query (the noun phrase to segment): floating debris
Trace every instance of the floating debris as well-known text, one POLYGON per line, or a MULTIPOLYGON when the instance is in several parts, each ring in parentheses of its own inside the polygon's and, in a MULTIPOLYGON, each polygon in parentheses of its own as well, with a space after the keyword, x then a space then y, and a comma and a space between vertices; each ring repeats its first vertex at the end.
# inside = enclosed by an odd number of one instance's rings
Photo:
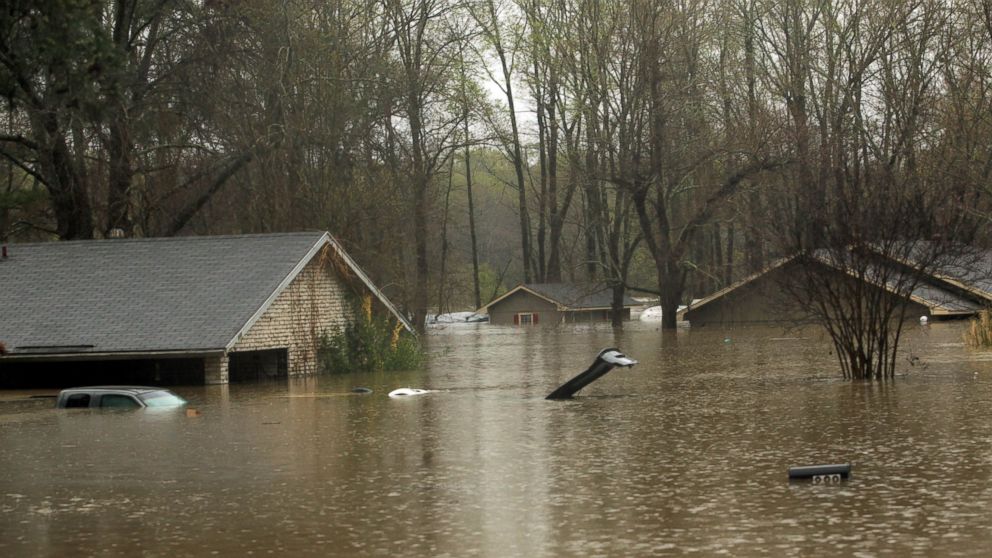
POLYGON ((812 480, 813 484, 836 482, 849 479, 851 469, 851 463, 844 464, 833 464, 789 467, 789 480, 812 480))
POLYGON ((550 394, 545 398, 550 400, 563 399, 569 399, 577 392, 602 376, 617 366, 628 367, 635 365, 637 361, 629 358, 614 347, 602 350, 589 368, 564 384, 550 394))

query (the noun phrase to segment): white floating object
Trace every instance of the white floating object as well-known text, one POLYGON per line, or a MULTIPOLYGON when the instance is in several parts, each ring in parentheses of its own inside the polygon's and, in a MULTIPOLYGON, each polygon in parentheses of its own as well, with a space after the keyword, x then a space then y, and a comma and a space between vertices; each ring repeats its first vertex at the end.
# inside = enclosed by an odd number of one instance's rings
POLYGON ((639 320, 646 322, 660 322, 662 319, 662 310, 661 306, 653 306, 647 308, 640 313, 639 320))
POLYGON ((399 397, 419 395, 429 393, 430 390, 421 389, 415 388, 399 388, 388 393, 388 397, 399 397))
POLYGON ((926 316, 922 316, 919 318, 919 322, 922 324, 927 324, 928 322, 928 317, 926 316))
POLYGON ((608 350, 600 354, 598 357, 607 362, 616 366, 633 366, 639 362, 628 357, 622 353, 616 350, 608 350))

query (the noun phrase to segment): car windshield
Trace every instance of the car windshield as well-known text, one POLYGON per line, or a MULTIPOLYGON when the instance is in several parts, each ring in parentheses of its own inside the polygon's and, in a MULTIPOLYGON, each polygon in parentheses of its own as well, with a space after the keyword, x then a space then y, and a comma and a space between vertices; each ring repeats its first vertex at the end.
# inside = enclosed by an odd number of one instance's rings
POLYGON ((172 407, 185 405, 187 402, 183 399, 168 391, 154 391, 140 394, 140 397, 148 407, 172 407))

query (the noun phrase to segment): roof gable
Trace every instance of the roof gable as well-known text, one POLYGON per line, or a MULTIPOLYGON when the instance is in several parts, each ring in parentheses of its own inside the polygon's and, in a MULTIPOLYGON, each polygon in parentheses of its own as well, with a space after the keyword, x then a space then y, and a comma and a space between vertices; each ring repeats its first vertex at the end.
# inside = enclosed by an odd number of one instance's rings
MULTIPOLYGON (((482 309, 487 310, 492 306, 498 304, 514 294, 523 291, 547 301, 558 306, 560 311, 588 310, 593 309, 610 308, 612 304, 612 291, 601 285, 579 285, 560 283, 529 283, 519 285, 486 305, 482 309)), ((637 302, 625 294, 623 303, 625 307, 635 306, 637 302)))
MULTIPOLYGON (((909 295, 910 299, 928 308, 933 315, 950 315, 973 314, 983 306, 941 285, 941 276, 930 275, 928 280, 920 281, 909 295)), ((709 304, 723 299, 745 286, 765 278, 771 272, 779 268, 796 262, 796 255, 777 260, 761 271, 740 280, 702 299, 688 308, 684 317, 691 321, 693 312, 709 304)), ((813 254, 814 261, 826 267, 858 279, 856 274, 821 254, 813 254)), ((868 281, 876 286, 892 293, 899 294, 889 285, 868 281)))

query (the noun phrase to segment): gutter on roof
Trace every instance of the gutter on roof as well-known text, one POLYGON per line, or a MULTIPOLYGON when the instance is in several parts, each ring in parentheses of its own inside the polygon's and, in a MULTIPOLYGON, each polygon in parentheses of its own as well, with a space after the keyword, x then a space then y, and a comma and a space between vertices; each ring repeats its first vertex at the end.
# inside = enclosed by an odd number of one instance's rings
MULTIPOLYGON (((965 282, 964 280, 950 276, 940 272, 940 268, 929 273, 931 277, 949 284, 971 294, 975 295, 987 302, 992 301, 992 292, 986 291, 978 287, 965 282)), ((916 267, 915 262, 913 260, 896 257, 891 258, 897 262, 908 267, 916 267)))
POLYGON ((984 300, 986 302, 992 301, 992 294, 977 287, 968 284, 958 279, 941 274, 935 273, 931 275, 937 279, 945 282, 953 286, 961 289, 984 300))
POLYGON ((38 353, 8 353, 0 358, 0 362, 34 360, 38 361, 53 360, 127 360, 139 358, 195 358, 222 355, 226 352, 224 348, 165 351, 151 351, 91 352, 57 353, 52 352, 38 353))
POLYGON ((947 310, 936 308, 930 308, 931 315, 936 316, 970 316, 974 315, 977 311, 961 310, 947 310))

